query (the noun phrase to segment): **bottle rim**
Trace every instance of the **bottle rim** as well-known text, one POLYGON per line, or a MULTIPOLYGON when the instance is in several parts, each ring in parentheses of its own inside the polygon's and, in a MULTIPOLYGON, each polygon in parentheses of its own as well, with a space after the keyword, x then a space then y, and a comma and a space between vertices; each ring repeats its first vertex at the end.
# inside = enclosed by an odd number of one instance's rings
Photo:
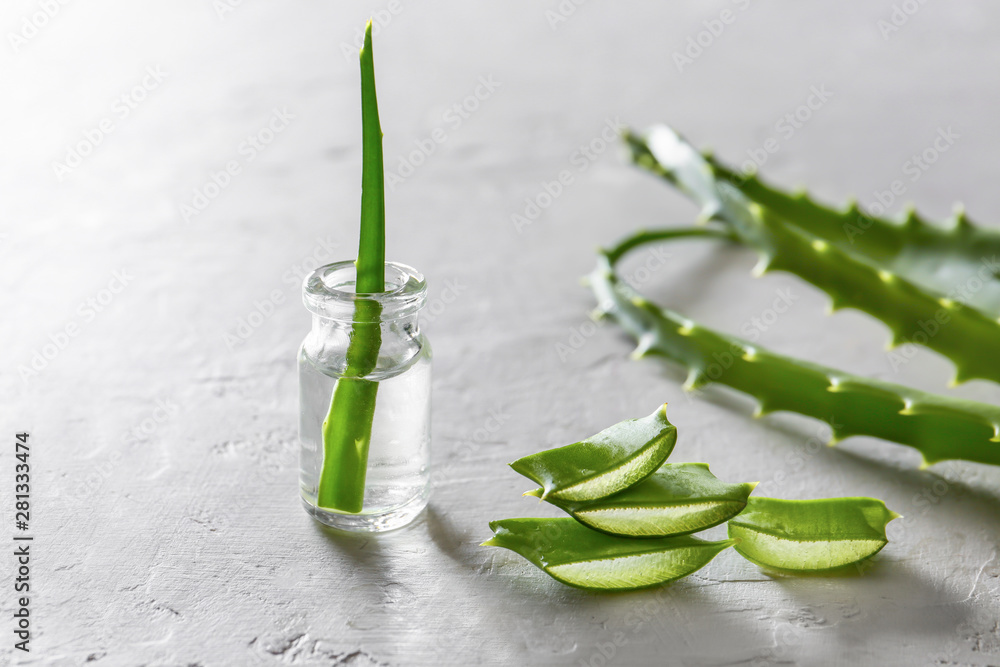
POLYGON ((398 262, 385 261, 385 291, 374 293, 359 293, 354 290, 356 283, 356 263, 352 260, 345 260, 320 266, 304 278, 303 285, 303 302, 307 309, 320 317, 353 322, 357 304, 363 302, 380 304, 380 320, 396 319, 413 315, 423 306, 426 299, 426 284, 423 274, 412 267, 398 262))

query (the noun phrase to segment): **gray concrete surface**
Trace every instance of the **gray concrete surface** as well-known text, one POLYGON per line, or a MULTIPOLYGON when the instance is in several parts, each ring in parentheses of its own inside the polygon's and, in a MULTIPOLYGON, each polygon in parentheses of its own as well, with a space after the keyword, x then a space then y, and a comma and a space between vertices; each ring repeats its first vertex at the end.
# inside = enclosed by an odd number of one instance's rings
MULTIPOLYGON (((750 402, 722 391, 686 398, 673 368, 626 359, 631 345, 613 327, 587 327, 591 296, 577 281, 592 265, 594 249, 637 227, 690 222, 695 209, 671 190, 633 169, 599 139, 606 124, 667 122, 736 163, 775 139, 762 172, 786 187, 808 182, 824 199, 873 201, 897 179, 921 210, 940 218, 961 198, 975 220, 1000 220, 997 8, 984 3, 598 2, 362 2, 189 0, 167 3, 57 3, 50 18, 38 18, 43 2, 11 0, 3 8, 0 233, 3 433, 32 432, 32 652, 12 650, 13 555, 2 558, 0 662, 19 665, 789 665, 1000 665, 1000 470, 946 463, 922 472, 913 450, 859 437, 827 450, 823 425, 784 414, 752 421, 750 402), (522 454, 572 441, 623 418, 647 414, 663 400, 680 432, 675 460, 706 460, 723 480, 762 480, 759 493, 787 497, 873 495, 907 517, 889 526, 890 543, 863 577, 770 578, 730 550, 693 577, 662 590, 601 597, 560 586, 509 552, 479 548, 491 519, 553 512, 519 495, 528 486, 504 465, 522 454), (399 176, 388 195, 388 257, 420 267, 431 281, 427 330, 436 348, 434 427, 435 490, 428 513, 409 528, 376 538, 333 537, 310 521, 297 502, 295 351, 309 324, 297 290, 300 271, 354 254, 360 175, 359 83, 352 43, 373 12, 382 24, 375 46, 388 172, 399 176), (949 127, 959 137, 915 180, 905 164, 949 127), (511 222, 565 170, 572 180, 527 227, 511 222), (777 124, 819 89, 826 91, 799 127, 777 124), (269 126, 280 130, 259 151, 243 143, 269 126), (438 137, 431 155, 410 155, 438 137)), ((749 281, 749 253, 691 243, 675 246, 651 274, 646 293, 701 321, 736 332, 766 314, 781 290, 791 290, 793 307, 759 332, 761 343, 784 352, 928 389, 997 402, 1000 388, 980 382, 947 391, 950 364, 925 350, 898 368, 884 350, 885 327, 855 312, 826 317, 824 296, 786 274, 749 281)), ((4 486, 3 534, 14 533, 10 488, 4 486)), ((12 483, 13 447, 4 444, 2 480, 12 483)))

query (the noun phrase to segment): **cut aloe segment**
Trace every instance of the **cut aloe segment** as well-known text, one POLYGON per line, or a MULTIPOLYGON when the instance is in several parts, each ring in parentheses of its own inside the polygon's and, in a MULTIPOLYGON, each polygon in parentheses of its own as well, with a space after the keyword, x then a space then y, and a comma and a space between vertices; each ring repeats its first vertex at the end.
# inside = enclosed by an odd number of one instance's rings
POLYGON ((562 447, 543 451, 517 460, 510 464, 514 470, 541 485, 542 489, 540 497, 574 501, 594 500, 614 494, 646 478, 664 463, 676 443, 676 428, 667 421, 665 404, 648 417, 620 422, 583 441, 562 447))
POLYGON ((768 498, 750 498, 746 510, 729 523, 729 537, 739 540, 735 549, 747 559, 765 568, 799 572, 822 572, 859 562, 874 555, 888 543, 885 528, 890 521, 901 516, 888 509, 882 501, 871 498, 841 498, 810 500, 788 500, 768 498))
MULTIPOLYGON (((663 537, 693 533, 721 524, 740 513, 746 506, 748 497, 757 483, 724 483, 714 476, 706 463, 668 463, 644 480, 633 486, 612 496, 594 501, 580 502, 566 501, 550 497, 548 501, 562 509, 587 526, 607 533, 631 537, 663 537)), ((541 497, 541 488, 526 494, 541 497)))
POLYGON ((570 586, 594 590, 629 590, 657 585, 689 575, 706 565, 721 551, 734 544, 734 540, 711 542, 688 536, 639 540, 612 536, 593 531, 569 517, 552 519, 524 518, 495 521, 489 524, 495 535, 482 545, 506 548, 516 552, 557 580, 570 586))

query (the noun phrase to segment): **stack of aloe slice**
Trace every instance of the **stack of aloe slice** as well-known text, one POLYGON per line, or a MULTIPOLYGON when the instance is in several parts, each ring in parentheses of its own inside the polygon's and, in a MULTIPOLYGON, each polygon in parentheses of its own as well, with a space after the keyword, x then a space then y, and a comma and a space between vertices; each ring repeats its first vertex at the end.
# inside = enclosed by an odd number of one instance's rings
POLYGON ((620 422, 583 441, 530 455, 511 463, 513 469, 541 486, 524 494, 544 500, 568 513, 569 518, 518 518, 490 522, 494 536, 482 544, 506 548, 518 553, 558 581, 579 588, 598 590, 627 590, 657 585, 686 576, 707 565, 719 553, 732 545, 745 558, 769 570, 785 572, 823 572, 842 569, 870 558, 887 544, 885 525, 899 515, 887 509, 882 501, 869 498, 790 500, 749 497, 757 483, 730 484, 718 480, 704 463, 665 463, 677 441, 677 428, 668 422, 664 404, 648 417, 620 422), (691 535, 728 521, 729 540, 708 541, 691 535))

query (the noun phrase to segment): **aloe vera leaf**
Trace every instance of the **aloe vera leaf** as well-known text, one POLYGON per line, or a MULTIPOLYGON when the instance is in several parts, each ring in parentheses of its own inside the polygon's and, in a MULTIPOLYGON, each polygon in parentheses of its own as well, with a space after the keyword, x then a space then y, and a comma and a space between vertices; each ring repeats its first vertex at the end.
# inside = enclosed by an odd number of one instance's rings
POLYGON ((788 500, 758 497, 750 498, 745 511, 729 522, 729 537, 737 540, 736 551, 749 560, 763 567, 782 571, 817 572, 843 567, 871 557, 888 543, 885 530, 887 523, 900 516, 888 509, 882 501, 864 497, 809 500, 788 500))
MULTIPOLYGON (((646 479, 614 495, 594 501, 577 502, 548 498, 548 502, 560 508, 588 527, 610 534, 631 537, 665 537, 694 533, 725 522, 742 511, 756 483, 731 484, 722 482, 710 472, 707 463, 667 463, 646 479)), ((526 495, 541 496, 541 488, 526 495)))
POLYGON ((618 323, 639 342, 634 356, 652 355, 665 357, 683 366, 689 372, 685 388, 692 389, 716 382, 753 396, 758 402, 758 415, 781 410, 795 412, 827 422, 832 426, 834 442, 855 435, 869 435, 916 448, 928 464, 952 458, 1000 466, 1000 407, 973 401, 936 395, 895 384, 860 377, 820 365, 772 353, 752 343, 704 327, 675 312, 653 304, 625 284, 614 272, 614 265, 627 251, 655 241, 702 236, 713 238, 724 236, 712 229, 644 231, 599 254, 597 266, 588 279, 602 313, 618 323))
MULTIPOLYGON (((874 237, 865 247, 874 253, 870 257, 847 244, 834 243, 814 232, 818 223, 795 225, 775 211, 749 199, 725 178, 719 177, 713 165, 669 128, 659 126, 650 131, 645 139, 630 133, 626 138, 637 164, 667 179, 702 206, 702 218, 723 221, 740 242, 755 250, 760 258, 756 273, 778 270, 789 271, 826 292, 831 299, 831 310, 852 307, 879 319, 890 328, 892 346, 914 341, 950 358, 955 367, 954 384, 977 378, 1000 382, 1000 325, 995 314, 961 303, 955 290, 961 286, 960 278, 971 279, 976 273, 989 274, 989 283, 996 260, 960 253, 955 257, 965 257, 959 266, 950 261, 942 265, 940 253, 895 252, 901 259, 897 266, 887 262, 886 252, 875 253, 876 242, 890 246, 874 237)), ((806 209, 794 209, 800 223, 806 209)))
POLYGON ((705 541, 689 536, 668 537, 639 540, 612 536, 589 529, 570 517, 553 519, 523 518, 494 521, 489 524, 494 536, 482 545, 506 548, 519 554, 557 580, 570 586, 594 590, 629 590, 657 585, 686 576, 705 566, 721 551, 734 544, 735 540, 705 541))
POLYGON ((380 124, 376 92, 372 46, 372 23, 370 19, 366 27, 364 44, 360 52, 363 144, 363 161, 360 242, 359 253, 356 263, 357 271, 357 292, 376 293, 384 291, 385 259, 385 211, 383 149, 382 145, 383 135, 380 124))
POLYGON ((910 207, 901 220, 883 218, 864 212, 854 200, 839 210, 815 201, 805 190, 792 195, 763 182, 756 173, 742 176, 710 155, 705 155, 717 179, 725 181, 742 192, 746 197, 770 210, 780 218, 846 251, 860 253, 887 271, 904 277, 929 290, 946 294, 955 293, 955 299, 971 305, 994 317, 1000 316, 1000 276, 996 275, 1000 255, 1000 231, 975 225, 960 206, 948 220, 940 224, 931 224, 910 207), (956 285, 968 287, 956 291, 956 285))
POLYGON ((542 451, 519 459, 510 464, 514 470, 542 486, 541 499, 556 498, 571 501, 593 500, 614 494, 647 477, 664 463, 676 443, 676 428, 667 421, 665 403, 648 417, 622 421, 585 440, 563 447, 542 451))
MULTIPOLYGON (((324 458, 317 491, 317 503, 319 507, 352 513, 360 512, 363 506, 368 456, 378 383, 364 378, 376 368, 381 343, 381 304, 375 300, 357 298, 344 374, 336 383, 329 412, 323 424, 324 458)), ((381 129, 378 115, 371 36, 372 24, 370 20, 366 27, 364 45, 360 52, 362 101, 363 152, 362 196, 359 253, 356 262, 356 291, 359 295, 384 292, 385 236, 384 178, 381 129)))

